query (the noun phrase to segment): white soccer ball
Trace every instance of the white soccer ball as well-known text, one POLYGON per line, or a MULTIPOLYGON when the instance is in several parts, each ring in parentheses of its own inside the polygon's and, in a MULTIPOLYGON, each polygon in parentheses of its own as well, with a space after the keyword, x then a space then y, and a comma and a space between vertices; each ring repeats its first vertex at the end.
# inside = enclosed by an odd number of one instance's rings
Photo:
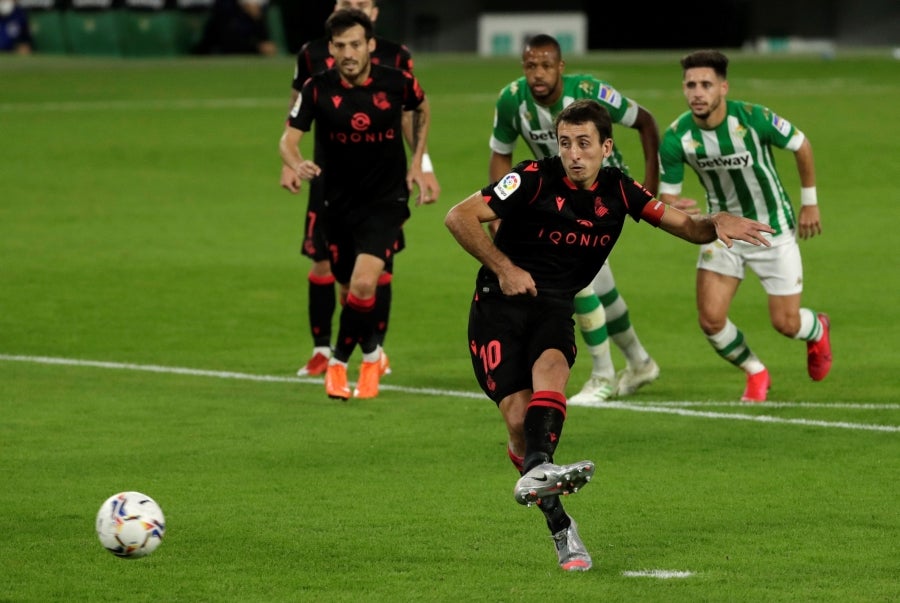
POLYGON ((148 555, 158 547, 165 533, 165 519, 161 508, 155 500, 141 492, 128 491, 118 493, 108 498, 99 509, 96 519, 96 531, 101 544, 114 555, 125 558, 136 558, 148 555))

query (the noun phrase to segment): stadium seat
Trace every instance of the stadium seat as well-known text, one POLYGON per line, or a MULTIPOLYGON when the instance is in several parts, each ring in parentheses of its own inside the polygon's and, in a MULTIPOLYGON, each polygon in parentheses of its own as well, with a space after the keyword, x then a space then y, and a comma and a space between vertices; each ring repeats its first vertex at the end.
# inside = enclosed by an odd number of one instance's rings
POLYGON ((74 54, 109 56, 121 56, 121 50, 119 28, 119 11, 115 10, 91 11, 70 10, 65 11, 63 18, 65 29, 70 51, 74 54))
POLYGON ((57 10, 29 10, 28 16, 35 52, 43 54, 65 54, 69 51, 64 28, 62 12, 57 10))
POLYGON ((178 14, 174 11, 167 10, 157 11, 146 11, 126 9, 120 12, 119 24, 122 54, 128 57, 151 57, 174 56, 179 53, 177 38, 178 14))

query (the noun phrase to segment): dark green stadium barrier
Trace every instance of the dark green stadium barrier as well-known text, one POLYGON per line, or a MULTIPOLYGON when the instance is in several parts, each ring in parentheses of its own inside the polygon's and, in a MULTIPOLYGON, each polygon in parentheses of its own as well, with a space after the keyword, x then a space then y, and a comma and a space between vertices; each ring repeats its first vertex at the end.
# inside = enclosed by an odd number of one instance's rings
MULTIPOLYGON (((117 3, 106 9, 89 10, 63 9, 29 11, 36 53, 137 57, 157 57, 189 55, 200 40, 209 16, 209 9, 197 5, 187 9, 144 10, 127 8, 117 3)), ((287 38, 280 5, 274 2, 268 6, 267 23, 272 39, 280 53, 287 53, 287 38)))
POLYGON ((119 11, 119 26, 122 54, 127 57, 150 57, 175 56, 180 53, 177 36, 178 16, 176 11, 140 11, 126 9, 119 11))
POLYGON ((270 3, 267 8, 266 21, 269 32, 273 42, 278 49, 279 53, 283 54, 287 52, 287 45, 285 29, 280 5, 276 3, 270 3))
POLYGON ((177 50, 179 54, 191 54, 194 48, 201 39, 203 34, 204 28, 210 11, 178 11, 176 15, 175 34, 175 41, 177 50))
POLYGON ((118 10, 96 11, 84 11, 66 10, 63 16, 65 31, 69 45, 70 52, 74 54, 105 56, 120 56, 122 52, 120 38, 118 10))
POLYGON ((62 11, 54 10, 40 11, 29 11, 29 23, 35 52, 45 54, 67 54, 69 50, 64 27, 62 11))

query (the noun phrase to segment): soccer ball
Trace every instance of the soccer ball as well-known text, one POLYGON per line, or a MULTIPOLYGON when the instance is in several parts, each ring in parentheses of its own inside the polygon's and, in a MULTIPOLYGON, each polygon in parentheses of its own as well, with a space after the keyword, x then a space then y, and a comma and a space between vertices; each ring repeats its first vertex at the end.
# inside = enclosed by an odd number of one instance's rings
POLYGON ((96 519, 96 531, 101 544, 114 555, 125 558, 136 558, 148 555, 158 547, 165 533, 165 520, 161 507, 151 497, 136 491, 128 491, 118 493, 108 498, 99 509, 96 519))

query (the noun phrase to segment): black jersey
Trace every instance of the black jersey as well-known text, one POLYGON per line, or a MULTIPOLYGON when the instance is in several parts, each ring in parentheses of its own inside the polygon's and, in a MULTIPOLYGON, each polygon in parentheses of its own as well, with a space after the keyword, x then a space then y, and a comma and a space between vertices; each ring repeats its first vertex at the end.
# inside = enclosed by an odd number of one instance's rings
POLYGON ((366 202, 408 199, 408 190, 406 185, 407 161, 401 125, 403 111, 415 110, 426 97, 414 76, 409 72, 379 65, 372 65, 369 77, 361 86, 350 86, 345 83, 336 69, 321 72, 308 79, 289 117, 289 125, 304 132, 309 132, 314 120, 316 124, 315 133, 316 149, 322 148, 325 157, 323 172, 325 195, 330 210, 366 202))
MULTIPOLYGON (((332 68, 334 64, 334 60, 328 49, 328 38, 319 38, 308 42, 301 47, 297 57, 292 86, 294 90, 300 91, 306 80, 314 74, 332 68)), ((375 35, 374 38, 376 42, 375 50, 371 54, 371 60, 372 64, 378 64, 412 72, 413 68, 413 61, 410 52, 406 46, 375 35)))
MULTIPOLYGON (((629 215, 637 222, 648 203, 660 203, 645 189, 617 168, 611 167, 602 168, 590 190, 579 189, 567 178, 560 157, 554 156, 545 159, 523 161, 501 180, 482 189, 484 199, 501 220, 493 243, 518 266, 529 272, 534 280, 539 295, 570 297, 591 283, 613 248, 629 215)), ((495 274, 482 266, 477 277, 478 291, 498 291, 500 286, 495 274)), ((661 215, 661 208, 656 208, 652 215, 661 215)))

